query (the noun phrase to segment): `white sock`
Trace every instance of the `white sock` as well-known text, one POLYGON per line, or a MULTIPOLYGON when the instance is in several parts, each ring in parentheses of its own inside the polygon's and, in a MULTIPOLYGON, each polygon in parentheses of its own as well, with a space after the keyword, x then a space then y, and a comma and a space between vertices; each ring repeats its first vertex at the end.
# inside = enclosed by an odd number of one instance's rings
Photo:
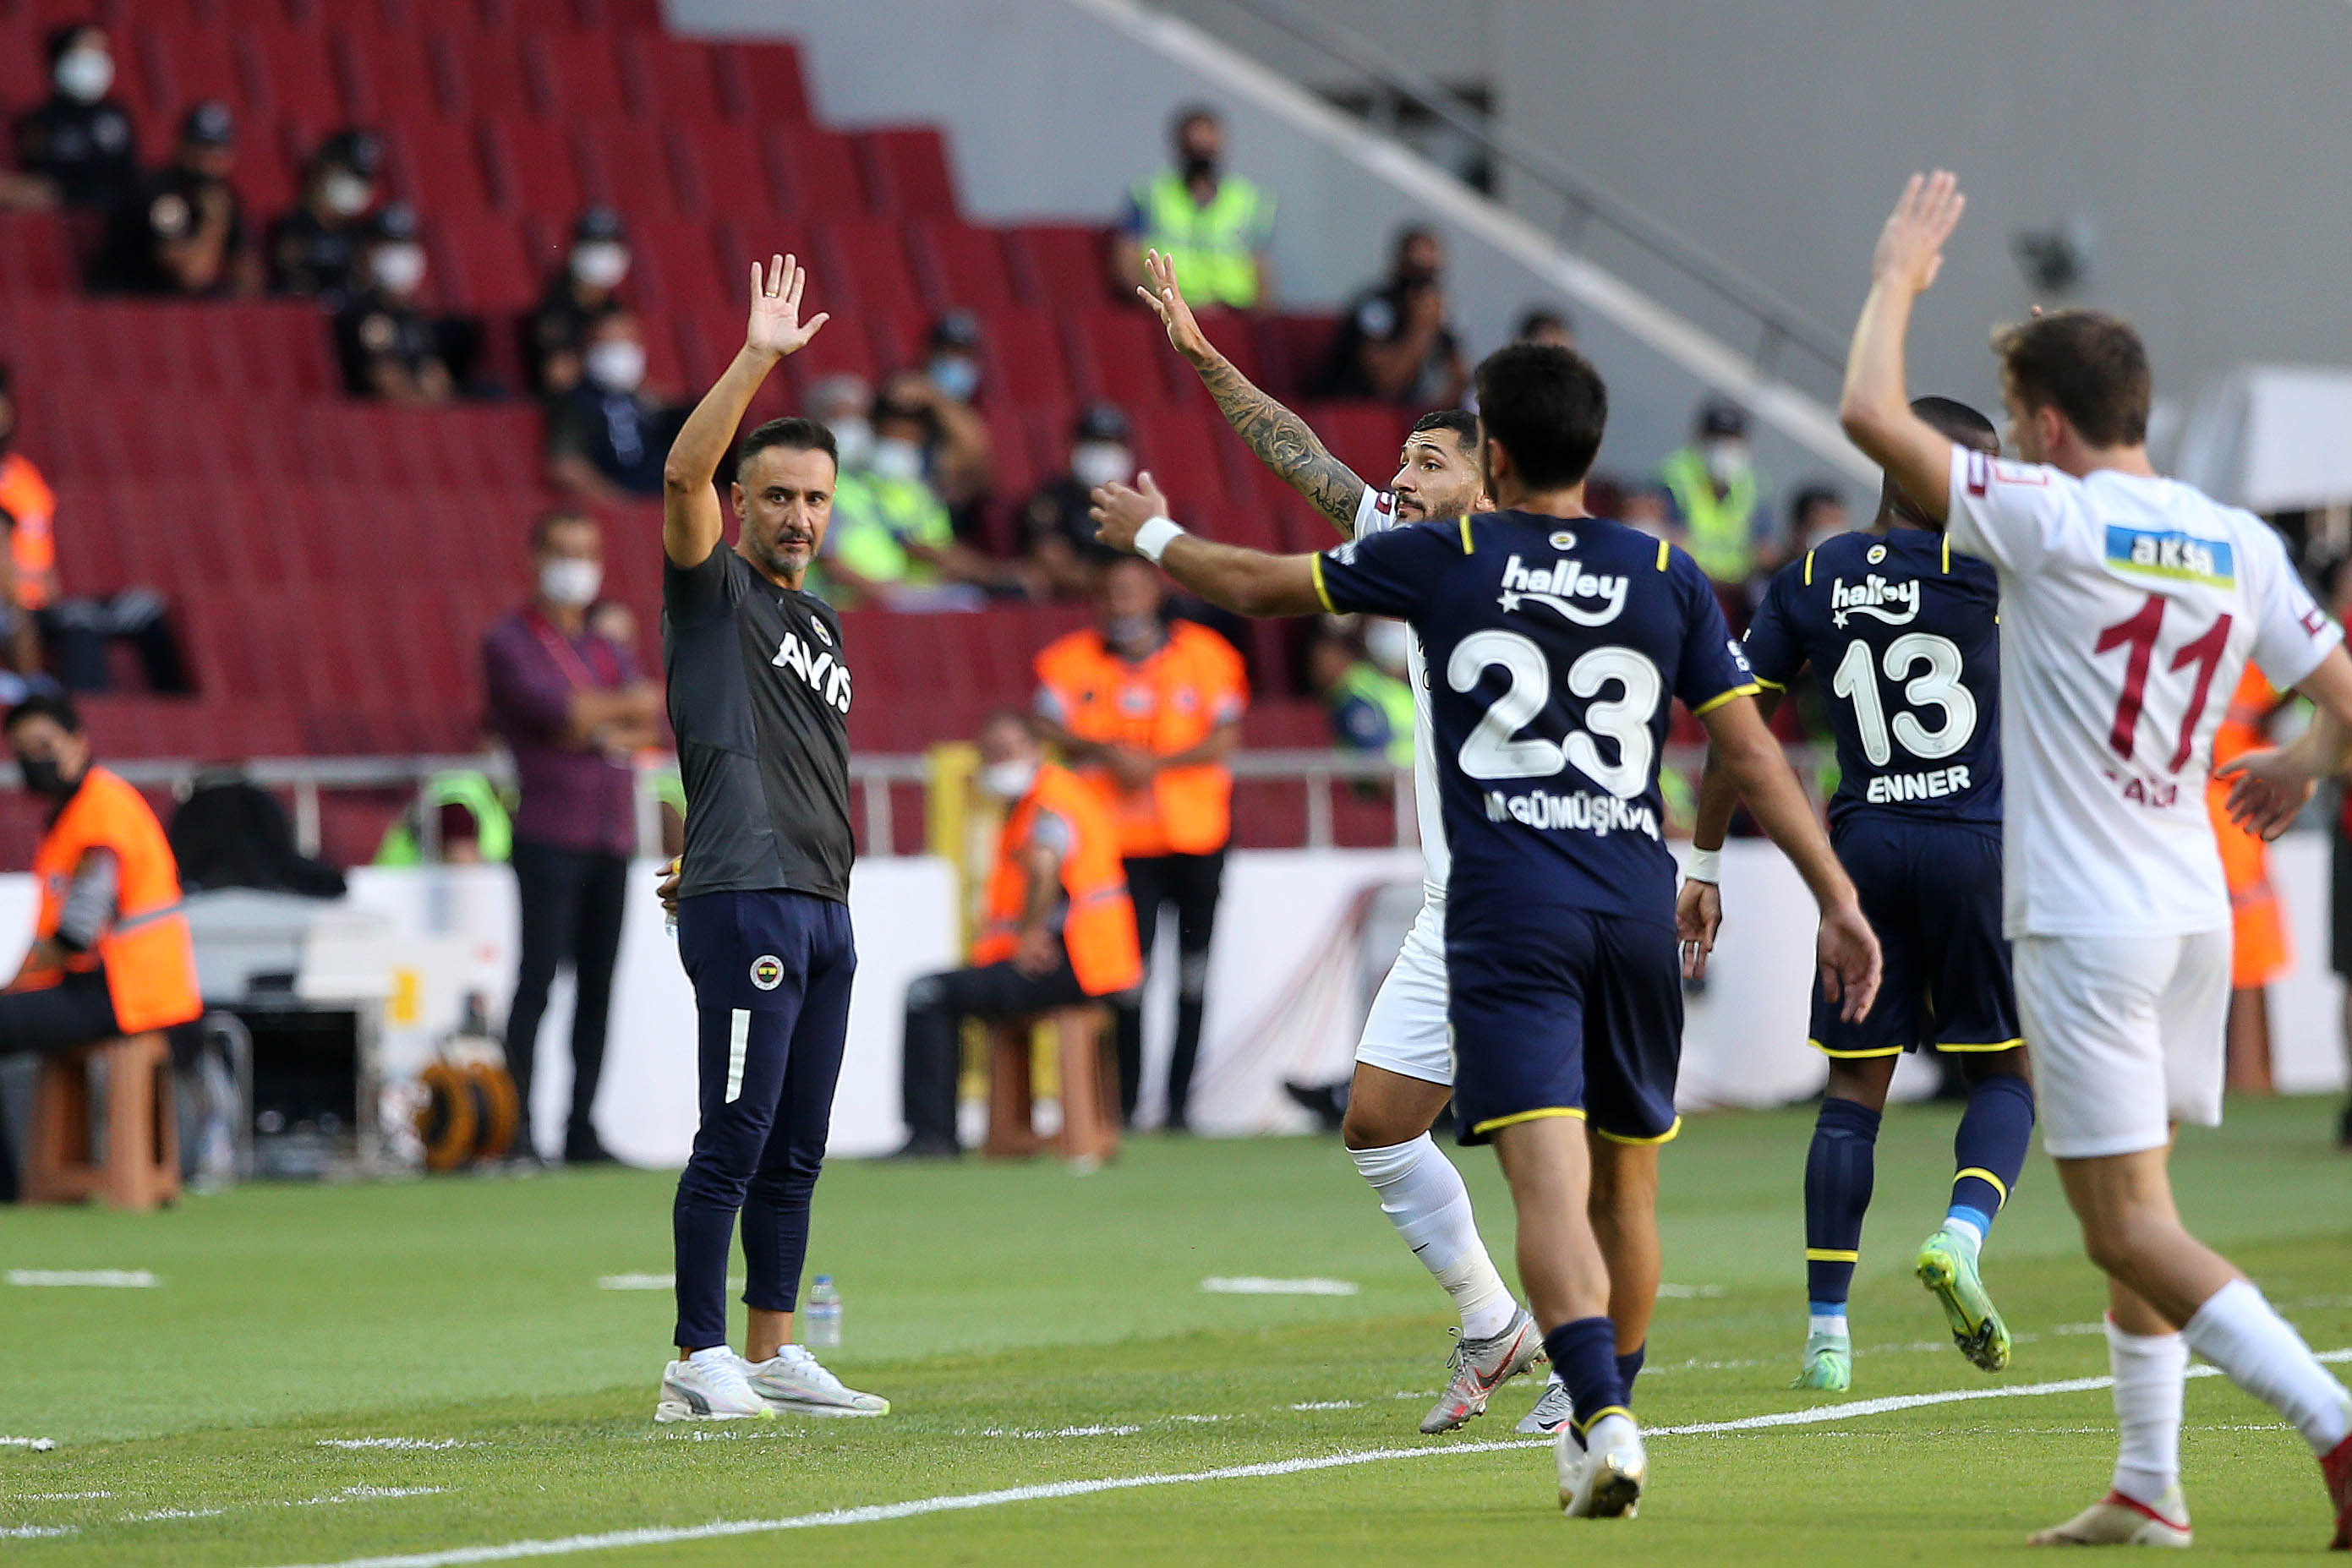
POLYGON ((1426 1134, 1401 1145, 1350 1151, 1356 1167, 1381 1197, 1383 1210, 1404 1240, 1457 1305, 1465 1339, 1484 1339, 1503 1332, 1515 1316, 1518 1304, 1495 1267, 1476 1229, 1466 1187, 1459 1173, 1426 1134))
POLYGON ((2179 1455, 2189 1347, 2181 1333, 2142 1335, 2122 1331, 2110 1316, 2105 1323, 2114 1381, 2112 1394, 2121 1438, 2112 1487, 2116 1491, 2149 1508, 2158 1507, 2179 1477, 2179 1455))
POLYGON ((687 1358, 690 1363, 703 1363, 715 1362, 730 1363, 736 1359, 730 1346, 722 1344, 692 1352, 687 1358))
POLYGON ((1834 1314, 1813 1313, 1809 1315, 1808 1331, 1810 1337, 1829 1337, 1841 1340, 1849 1339, 1848 1319, 1843 1313, 1834 1314))
POLYGON ((2183 1327, 2188 1344, 2245 1391, 2273 1406, 2303 1434, 2316 1454, 2327 1454, 2352 1434, 2352 1396, 2315 1358, 2300 1334, 2273 1310, 2258 1288, 2246 1280, 2233 1280, 2210 1298, 2183 1327))
POLYGON ((1970 1220, 1955 1216, 1948 1216, 1943 1222, 1942 1228, 1964 1244, 1972 1259, 1979 1253, 1985 1234, 1970 1220))

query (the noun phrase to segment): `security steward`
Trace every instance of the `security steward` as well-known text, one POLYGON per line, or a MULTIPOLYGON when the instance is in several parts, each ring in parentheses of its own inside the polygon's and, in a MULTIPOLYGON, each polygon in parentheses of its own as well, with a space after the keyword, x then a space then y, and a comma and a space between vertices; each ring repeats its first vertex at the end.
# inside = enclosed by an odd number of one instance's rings
POLYGON ((961 1024, 966 1017, 998 1020, 1127 993, 1142 981, 1142 960, 1115 825, 1096 790, 1064 768, 1047 761, 1025 716, 1000 711, 980 729, 981 788, 1007 808, 983 902, 984 923, 967 967, 920 977, 907 988, 902 1096, 909 1136, 903 1156, 953 1156, 961 1152, 956 1126, 961 1024))
MULTIPOLYGON (((8 710, 4 728, 28 791, 47 800, 52 810, 32 864, 41 890, 35 940, 0 998, 0 1054, 56 1051, 102 1040, 168 1028, 194 1020, 203 1012, 176 863, 163 828, 139 791, 117 775, 94 765, 79 715, 63 696, 35 695, 8 710)), ((14 1197, 15 1164, 0 1134, 0 1197, 14 1197)))
POLYGON ((1181 112, 1171 128, 1175 164, 1133 187, 1116 252, 1114 291, 1121 296, 1144 278, 1141 267, 1143 252, 1155 249, 1173 261, 1194 307, 1255 310, 1267 298, 1268 252, 1276 205, 1271 193, 1224 168, 1225 131, 1220 117, 1203 106, 1181 112))
MULTIPOLYGON (((1150 958, 1163 904, 1176 906, 1180 964, 1176 1030, 1167 1083, 1166 1125, 1183 1130, 1201 1034, 1205 985, 1230 825, 1232 776, 1223 763, 1236 743, 1248 695, 1243 660, 1229 642, 1205 626, 1167 616, 1162 580, 1150 564, 1123 557, 1102 574, 1097 627, 1071 633, 1048 645, 1035 659, 1038 711, 1046 735, 1108 807, 1117 826, 1142 952, 1150 958)), ((1116 1002, 1122 1113, 1131 1123, 1141 1087, 1142 1019, 1139 990, 1116 1002)))

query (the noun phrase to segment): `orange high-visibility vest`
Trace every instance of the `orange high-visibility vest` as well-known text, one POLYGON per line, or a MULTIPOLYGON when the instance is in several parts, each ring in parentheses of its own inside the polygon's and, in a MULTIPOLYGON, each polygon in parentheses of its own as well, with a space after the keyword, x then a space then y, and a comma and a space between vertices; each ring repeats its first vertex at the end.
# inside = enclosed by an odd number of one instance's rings
MULTIPOLYGON (((1248 692, 1243 659, 1231 643, 1206 627, 1181 620, 1171 622, 1168 639, 1159 650, 1138 664, 1112 653, 1096 630, 1075 632, 1048 645, 1034 661, 1039 680, 1059 700, 1064 726, 1080 739, 1124 744, 1162 758, 1188 750, 1245 707, 1248 692)), ((1202 764, 1160 770, 1148 789, 1128 792, 1102 768, 1078 770, 1112 812, 1124 857, 1213 852, 1230 839, 1231 773, 1221 764, 1202 764)))
POLYGON ((53 533, 54 495, 37 467, 19 453, 0 458, 0 507, 16 519, 11 549, 17 579, 16 601, 26 610, 46 608, 51 598, 48 580, 56 560, 53 533))
POLYGON ((41 886, 37 936, 45 939, 56 935, 72 879, 89 851, 103 848, 115 854, 120 874, 117 918, 90 951, 70 956, 63 970, 35 971, 24 978, 23 989, 45 988, 60 983, 66 971, 83 973, 103 967, 119 1027, 127 1035, 191 1021, 203 1012, 176 863, 160 822, 139 792, 120 777, 94 765, 38 845, 32 866, 41 886))
POLYGON ((1051 812, 1070 825, 1074 841, 1060 862, 1060 879, 1068 901, 1063 934, 1074 970, 1087 996, 1099 997, 1130 989, 1142 982, 1143 967, 1136 925, 1114 827, 1095 791, 1067 769, 1049 763, 1041 767, 1032 789, 1006 815, 987 890, 984 930, 971 951, 974 964, 1000 963, 1013 956, 1028 895, 1028 876, 1021 862, 1041 810, 1051 812))
MULTIPOLYGON (((2258 988, 2283 977, 2292 966, 2292 952, 2281 901, 2268 874, 2267 850, 2262 840, 2232 823, 2227 810, 2228 784, 2219 779, 2209 780, 2208 801, 2231 905, 2233 943, 2232 988, 2258 988)), ((2238 757, 2268 745, 2261 727, 2277 703, 2279 694, 2250 662, 2213 739, 2213 764, 2217 768, 2238 757)))

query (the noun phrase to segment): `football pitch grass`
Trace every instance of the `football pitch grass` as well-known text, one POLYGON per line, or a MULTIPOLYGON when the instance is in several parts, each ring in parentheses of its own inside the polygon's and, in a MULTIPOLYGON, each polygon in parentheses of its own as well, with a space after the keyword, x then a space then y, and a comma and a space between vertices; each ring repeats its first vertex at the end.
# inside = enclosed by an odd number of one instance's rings
MULTIPOLYGON (((1804 1327, 1800 1186, 1810 1111, 1695 1117, 1665 1157, 1666 1289, 1634 1403, 1651 1431, 1652 1489, 1635 1522, 1562 1521, 1548 1448, 1511 1432, 1538 1390, 1523 1379, 1460 1434, 1423 1439, 1414 1425, 1443 1381, 1450 1313, 1332 1140, 1135 1141, 1114 1166, 1083 1178, 1055 1166, 835 1164, 820 1186, 810 1266, 838 1276, 848 1327, 835 1370, 895 1401, 887 1418, 655 1425, 650 1418, 671 1315, 667 1291, 599 1284, 668 1271, 668 1174, 614 1171, 336 1186, 252 1186, 142 1217, 68 1208, 0 1212, 0 1270, 152 1271, 152 1288, 0 1287, 0 1437, 53 1438, 53 1451, 0 1446, 0 1555, 12 1563, 294 1564, 384 1557, 454 1563, 558 1556, 583 1563, 1127 1562, 1508 1562, 1606 1551, 1621 1561, 1973 1561, 2006 1552, 2105 1490, 2114 1446, 2097 1320, 2103 1300, 2039 1151, 1987 1251, 1989 1280, 2019 1342, 2011 1370, 1990 1378, 1963 1363, 1907 1262, 1943 1209, 1953 1108, 1891 1111, 1854 1299, 1856 1385, 1844 1396, 1790 1392, 1804 1327), (1213 1276, 1349 1281, 1354 1294, 1210 1293, 1213 1276)), ((2333 1109, 2320 1101, 2234 1102, 2227 1128, 2185 1134, 2175 1167, 2189 1222, 2232 1252, 2322 1352, 2352 1346, 2352 1161, 2328 1147, 2333 1109)), ((2302 1441, 2218 1376, 2190 1383, 2184 1467, 2201 1552, 2224 1555, 2313 1552, 2328 1531, 2317 1473, 2302 1441)), ((1456 1151, 1507 1276, 1509 1215, 1489 1152, 1456 1151)))

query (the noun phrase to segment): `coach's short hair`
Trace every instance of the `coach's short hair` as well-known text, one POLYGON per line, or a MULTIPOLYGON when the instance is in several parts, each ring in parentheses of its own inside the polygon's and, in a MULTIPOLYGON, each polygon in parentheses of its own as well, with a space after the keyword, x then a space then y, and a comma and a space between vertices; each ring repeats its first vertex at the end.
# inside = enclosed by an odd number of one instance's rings
POLYGON ((1433 411, 1423 415, 1412 425, 1411 434, 1424 434, 1432 431, 1444 430, 1454 433, 1461 450, 1475 456, 1480 442, 1480 425, 1477 414, 1456 408, 1433 411))
POLYGON ((2137 446, 2146 441, 2152 395, 2152 380, 2145 348, 2136 330, 2121 319, 2097 311, 2071 309, 2041 316, 1996 330, 1992 346, 2000 361, 2005 390, 2025 409, 2056 408, 2093 446, 2137 446))
POLYGON ((822 452, 838 466, 837 444, 830 428, 816 421, 796 415, 769 420, 744 436, 738 450, 734 471, 739 480, 746 465, 761 452, 772 448, 822 452))
POLYGON ((30 719, 44 717, 49 718, 69 734, 80 734, 83 727, 82 719, 73 703, 62 694, 34 694, 24 698, 7 709, 4 722, 0 720, 0 733, 13 733, 20 724, 30 719))
POLYGON ((1529 486, 1550 489, 1575 484, 1588 474, 1605 431, 1607 407, 1606 385, 1590 362, 1576 350, 1551 345, 1516 343, 1495 351, 1478 365, 1475 380, 1479 410, 1487 440, 1500 444, 1510 454, 1517 476, 1529 486))

